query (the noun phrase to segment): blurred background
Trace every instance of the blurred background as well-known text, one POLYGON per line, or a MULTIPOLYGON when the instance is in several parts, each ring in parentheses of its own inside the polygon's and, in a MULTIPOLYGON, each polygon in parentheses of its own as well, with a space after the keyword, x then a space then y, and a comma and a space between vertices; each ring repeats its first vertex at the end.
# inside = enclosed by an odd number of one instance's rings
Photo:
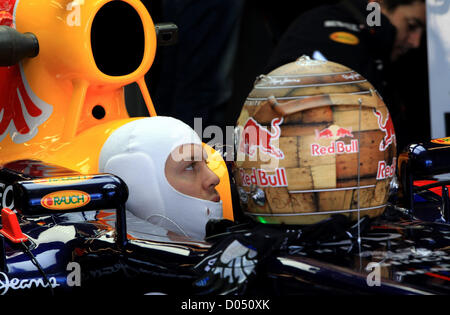
MULTIPOLYGON (((171 46, 161 46, 157 48, 155 61, 146 78, 152 99, 158 114, 176 117, 194 127, 193 117, 201 117, 203 129, 209 125, 234 126, 246 97, 251 90, 256 77, 261 74, 280 38, 296 17, 313 7, 339 2, 334 0, 297 1, 237 0, 143 0, 155 23, 172 22, 178 26, 178 42, 171 46)), ((393 117, 399 152, 407 143, 430 140, 430 120, 426 33, 425 31, 419 49, 410 51, 391 66, 387 73, 387 84, 384 99, 393 117)), ((131 116, 149 115, 135 85, 126 88, 127 105, 131 116)), ((210 139, 203 139, 206 143, 210 139)))

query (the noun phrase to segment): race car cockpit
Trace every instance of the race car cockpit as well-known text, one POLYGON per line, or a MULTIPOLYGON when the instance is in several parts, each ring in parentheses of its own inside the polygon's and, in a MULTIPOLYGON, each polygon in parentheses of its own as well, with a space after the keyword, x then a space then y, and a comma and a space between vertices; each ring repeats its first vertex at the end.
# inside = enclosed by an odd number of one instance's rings
POLYGON ((0 294, 85 294, 91 292, 114 294, 251 294, 274 295, 311 294, 446 294, 450 292, 449 213, 447 181, 436 183, 436 176, 447 171, 447 139, 436 139, 429 143, 413 145, 397 156, 394 127, 387 108, 371 84, 355 71, 335 63, 301 58, 258 78, 244 105, 236 126, 236 158, 226 163, 220 153, 197 138, 184 141, 193 131, 169 124, 175 119, 157 116, 144 79, 156 54, 157 34, 171 33, 172 28, 158 28, 141 2, 137 0, 113 1, 109 0, 39 1, 7 0, 0 9, 0 182, 2 208, 0 236, 0 294), (207 153, 211 198, 180 193, 165 171, 167 160, 175 145, 194 144, 207 153), (125 105, 123 87, 134 82, 138 84, 151 117, 129 117, 125 105), (173 136, 175 143, 164 142, 171 128, 180 133, 173 136), (194 213, 187 208, 191 203, 203 212, 194 213), (186 215, 187 219, 174 219, 175 212, 186 215), (158 138, 154 128, 165 130, 158 138), (126 35, 135 31, 137 40, 126 35), (155 144, 150 137, 162 140, 155 144))

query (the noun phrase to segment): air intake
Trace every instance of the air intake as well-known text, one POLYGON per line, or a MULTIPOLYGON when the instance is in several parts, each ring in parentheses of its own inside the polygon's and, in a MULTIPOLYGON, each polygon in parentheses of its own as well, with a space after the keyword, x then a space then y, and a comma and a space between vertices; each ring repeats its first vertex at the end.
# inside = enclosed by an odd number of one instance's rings
POLYGON ((91 29, 91 44, 94 60, 99 70, 105 74, 111 76, 123 76, 134 72, 140 65, 142 61, 144 53, 145 43, 144 31, 140 16, 132 6, 125 2, 121 1, 113 1, 104 5, 97 13, 93 21, 91 29))

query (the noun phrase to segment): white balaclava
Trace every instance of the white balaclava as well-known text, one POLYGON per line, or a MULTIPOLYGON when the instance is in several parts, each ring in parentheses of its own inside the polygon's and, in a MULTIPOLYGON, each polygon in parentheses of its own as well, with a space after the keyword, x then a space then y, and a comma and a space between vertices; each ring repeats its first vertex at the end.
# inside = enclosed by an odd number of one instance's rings
POLYGON ((201 140, 191 127, 179 120, 169 117, 157 116, 132 121, 122 126, 112 133, 103 146, 99 158, 99 172, 110 173, 119 177, 127 184, 129 191, 129 197, 126 205, 128 211, 132 212, 135 216, 166 229, 189 237, 198 240, 203 240, 207 221, 211 219, 219 219, 223 217, 222 202, 214 202, 197 198, 181 193, 171 186, 165 175, 165 168, 166 160, 174 149, 183 144, 202 144, 201 140))

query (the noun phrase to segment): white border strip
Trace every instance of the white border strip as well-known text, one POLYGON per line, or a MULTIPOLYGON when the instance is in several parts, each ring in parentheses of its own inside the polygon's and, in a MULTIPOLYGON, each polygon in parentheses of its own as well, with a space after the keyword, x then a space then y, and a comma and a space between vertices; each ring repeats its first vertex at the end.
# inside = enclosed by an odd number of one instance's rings
POLYGON ((377 186, 375 185, 368 185, 364 186, 357 186, 351 187, 335 188, 325 189, 307 190, 293 190, 288 192, 291 193, 296 194, 299 193, 306 193, 323 192, 338 191, 342 191, 356 189, 369 188, 373 188, 377 186))
POLYGON ((325 212, 320 212, 298 213, 283 213, 279 214, 269 213, 254 213, 246 212, 244 213, 253 216, 265 216, 276 217, 281 216, 279 217, 296 216, 317 215, 323 215, 330 214, 343 213, 352 212, 365 211, 372 210, 385 207, 387 206, 387 204, 383 204, 383 205, 372 207, 358 209, 338 210, 331 211, 325 212))
POLYGON ((314 74, 316 73, 306 74, 295 74, 273 75, 268 74, 264 76, 266 77, 283 78, 287 78, 294 77, 292 78, 305 77, 324 76, 331 76, 347 74, 352 73, 359 74, 355 71, 352 70, 348 71, 341 72, 325 73, 320 73, 314 74))
POLYGON ((15 30, 16 28, 16 11, 18 6, 19 0, 16 0, 13 10, 13 24, 15 30))
POLYGON ((357 80, 359 81, 355 81, 347 82, 349 81, 342 82, 324 83, 314 84, 296 85, 276 86, 255 86, 255 89, 278 89, 297 88, 310 87, 329 86, 342 85, 349 84, 353 84, 367 82, 367 80, 357 80))
MULTIPOLYGON (((277 97, 275 98, 278 100, 287 100, 300 99, 304 99, 312 97, 323 96, 329 96, 333 94, 318 94, 316 95, 297 96, 277 97)), ((261 101, 266 100, 269 98, 267 97, 249 97, 245 100, 248 101, 261 101)), ((355 95, 360 95, 367 94, 371 94, 371 92, 369 91, 363 91, 359 92, 353 92, 348 94, 355 95)))

